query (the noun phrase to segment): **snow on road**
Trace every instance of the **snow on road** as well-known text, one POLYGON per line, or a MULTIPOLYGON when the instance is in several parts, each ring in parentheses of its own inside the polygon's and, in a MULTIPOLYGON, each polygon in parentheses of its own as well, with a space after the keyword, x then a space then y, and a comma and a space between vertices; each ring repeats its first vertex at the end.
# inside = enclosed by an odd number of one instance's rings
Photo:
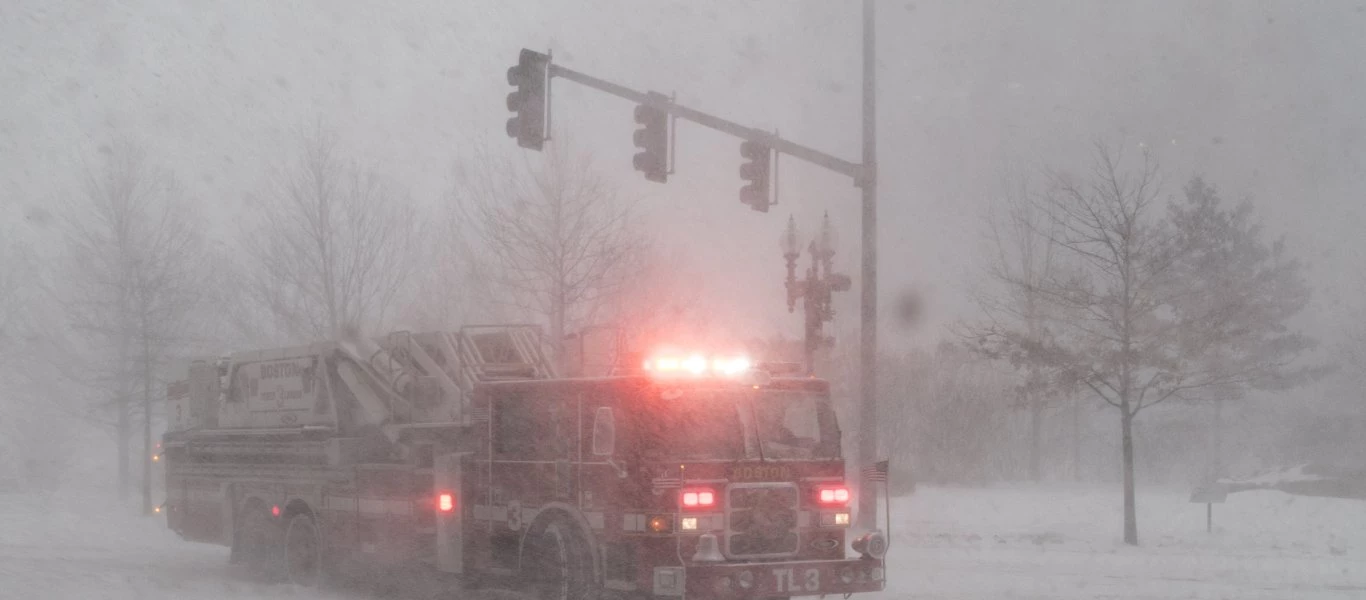
POLYGON ((48 495, 0 495, 0 600, 21 599, 195 600, 217 598, 303 599, 337 597, 288 586, 273 586, 250 581, 240 570, 227 564, 227 548, 184 542, 164 527, 164 520, 126 516, 134 510, 108 511, 109 504, 96 496, 74 497, 65 493, 48 495))
MULTIPOLYGON (((1141 548, 1119 544, 1119 495, 1114 489, 1089 487, 1069 489, 962 489, 926 488, 894 503, 894 535, 888 591, 868 600, 918 599, 1077 598, 1153 599, 1200 598, 1273 599, 1366 598, 1366 502, 1299 497, 1268 491, 1230 494, 1227 504, 1215 506, 1215 533, 1205 533, 1205 506, 1186 503, 1187 495, 1176 491, 1144 493, 1139 497, 1141 548)), ((227 564, 226 548, 184 542, 165 529, 162 520, 122 515, 96 497, 0 494, 0 599, 82 599, 141 600, 374 598, 375 590, 312 590, 253 582, 238 568, 227 564)))

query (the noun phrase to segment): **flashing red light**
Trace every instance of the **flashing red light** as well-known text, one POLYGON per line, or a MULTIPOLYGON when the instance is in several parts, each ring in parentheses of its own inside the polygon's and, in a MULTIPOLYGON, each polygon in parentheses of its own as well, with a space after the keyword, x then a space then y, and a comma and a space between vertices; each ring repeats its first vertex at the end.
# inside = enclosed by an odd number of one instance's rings
POLYGON ((441 493, 438 497, 438 508, 440 512, 447 513, 453 512, 455 507, 454 496, 450 493, 441 493))
POLYGON ((698 489, 686 490, 681 493, 681 505, 685 508, 707 508, 715 506, 716 502, 716 496, 714 490, 705 489, 698 489))
POLYGON ((818 492, 818 500, 820 504, 839 505, 846 505, 850 500, 850 494, 848 488, 840 486, 841 487, 834 487, 820 488, 818 492))
POLYGON ((274 505, 271 510, 272 516, 277 517, 281 516, 281 509, 278 505, 274 505))
POLYGON ((686 355, 673 355, 663 354, 643 361, 643 369, 659 375, 726 376, 738 376, 749 370, 753 363, 745 356, 721 357, 708 357, 700 352, 686 355))

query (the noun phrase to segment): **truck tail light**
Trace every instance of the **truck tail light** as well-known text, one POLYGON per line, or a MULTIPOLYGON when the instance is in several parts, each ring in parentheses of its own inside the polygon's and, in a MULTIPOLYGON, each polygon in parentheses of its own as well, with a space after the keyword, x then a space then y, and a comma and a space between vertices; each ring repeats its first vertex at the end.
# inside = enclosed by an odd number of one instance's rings
POLYGON ((695 509, 712 508, 716 506, 716 494, 714 490, 709 488, 699 488, 695 489, 687 489, 682 491, 680 497, 680 505, 686 509, 695 509))
POLYGON ((438 495, 437 502, 437 507, 440 512, 445 513, 452 513, 455 509, 455 503, 454 494, 447 492, 443 492, 438 495))
POLYGON ((840 486, 818 488, 817 495, 818 504, 834 506, 843 506, 848 504, 850 500, 850 493, 847 487, 840 486))

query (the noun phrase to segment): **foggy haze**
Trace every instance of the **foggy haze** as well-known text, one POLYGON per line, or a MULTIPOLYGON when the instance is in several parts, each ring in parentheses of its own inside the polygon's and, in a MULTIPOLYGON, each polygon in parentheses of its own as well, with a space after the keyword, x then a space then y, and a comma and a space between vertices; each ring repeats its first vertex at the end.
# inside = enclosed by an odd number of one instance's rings
MULTIPOLYGON (((554 51, 557 62, 643 88, 677 92, 680 103, 781 132, 784 136, 854 160, 859 152, 859 11, 829 2, 661 2, 639 11, 631 1, 572 4, 413 3, 380 9, 363 3, 201 5, 10 3, 3 11, 3 83, 12 93, 0 119, 7 220, 19 221, 51 200, 78 191, 71 177, 109 136, 134 135, 184 179, 193 196, 224 221, 249 208, 262 178, 302 125, 321 120, 338 131, 345 146, 408 186, 423 203, 441 203, 452 163, 478 139, 500 143, 506 59, 523 46, 554 51)), ((1366 127, 1366 67, 1356 58, 1366 53, 1366 9, 1345 3, 1098 4, 1082 9, 1068 3, 886 2, 879 13, 882 255, 899 257, 895 267, 884 267, 883 298, 913 287, 929 294, 932 324, 941 325, 963 315, 962 273, 971 269, 984 201, 998 194, 1003 169, 1073 168, 1094 138, 1155 148, 1170 185, 1202 173, 1232 198, 1250 197, 1312 264, 1323 310, 1312 311, 1314 333, 1331 334, 1354 296, 1360 255, 1351 243, 1363 223, 1358 199, 1366 184, 1360 147, 1366 127)), ((567 83, 555 87, 554 121, 655 218, 662 235, 687 251, 717 289, 745 288, 734 318, 761 331, 794 325, 770 312, 783 303, 777 285, 749 286, 741 282, 781 282, 777 237, 790 209, 810 230, 822 210, 830 210, 846 243, 836 262, 856 274, 857 190, 847 181, 789 159, 781 166, 780 205, 771 216, 753 214, 735 203, 734 141, 686 123, 680 127, 678 178, 666 187, 630 178, 630 106, 567 83)), ((28 232, 40 241, 53 235, 30 218, 28 232)), ((914 333, 919 344, 941 335, 932 325, 914 333)))
MULTIPOLYGON (((854 163, 861 162, 862 16, 860 2, 824 0, 0 1, 0 361, 31 351, 19 322, 62 321, 64 336, 95 364, 63 309, 34 297, 64 288, 70 238, 62 208, 85 195, 94 173, 128 141, 173 175, 198 216, 185 226, 202 232, 211 258, 193 269, 213 302, 248 304, 247 296, 270 292, 271 282, 248 272, 268 272, 271 252, 243 246, 243 233, 268 223, 300 156, 300 139, 319 131, 336 137, 337 173, 377 174, 387 186, 375 196, 413 202, 382 218, 413 225, 393 289, 373 291, 354 314, 312 324, 315 331, 414 329, 494 316, 568 330, 608 318, 650 322, 639 330, 705 324, 701 338, 733 340, 802 339, 802 307, 790 314, 779 240, 791 216, 806 246, 827 213, 838 233, 834 270, 853 277, 851 290, 833 294, 835 315, 824 331, 836 339, 816 371, 830 379, 853 481, 859 426, 854 365, 858 344, 860 191, 850 179, 782 154, 778 160, 777 203, 764 214, 739 202, 739 139, 679 119, 674 170, 666 184, 650 183, 632 168, 633 103, 554 78, 551 85, 551 136, 542 154, 521 149, 505 135, 507 72, 523 47, 551 54, 557 64, 641 91, 675 94, 678 104, 778 134, 854 163), (633 211, 629 239, 615 240, 619 256, 641 252, 620 300, 568 310, 527 308, 538 299, 499 303, 491 281, 511 277, 479 234, 470 195, 496 196, 494 164, 530 178, 553 151, 567 148, 569 171, 602 186, 633 211), (689 317, 647 314, 651 305, 689 317), (7 299, 7 280, 24 293, 7 299)), ((1242 385, 1247 402, 1210 410, 1208 398, 1176 396, 1135 423, 1140 525, 1148 546, 1215 557, 1201 567, 1251 576, 1259 559, 1289 573, 1262 590, 1366 593, 1366 521, 1360 519, 1361 500, 1234 495, 1214 509, 1214 538, 1203 537, 1207 507, 1185 501, 1192 484, 1324 461, 1363 477, 1361 368, 1366 365, 1366 0, 1201 2, 876 0, 881 451, 914 482, 894 492, 892 521, 905 526, 903 557, 974 580, 974 568, 1032 573, 1058 566, 1028 553, 1036 548, 1093 559, 1119 546, 1120 426, 1111 407, 1092 394, 1107 388, 1063 368, 1047 384, 1082 389, 1049 399, 1041 426, 1021 410, 1033 388, 1016 380, 1028 360, 1000 351, 983 360, 963 325, 981 317, 995 255, 987 220, 1024 180, 1043 191, 1052 175, 1092 176, 1097 143, 1123 153, 1127 170, 1148 151, 1159 166, 1159 219, 1195 176, 1216 188, 1225 209, 1247 199, 1272 245, 1282 235, 1287 257, 1301 260, 1311 296, 1286 329, 1313 339, 1292 363, 1316 371, 1293 384, 1242 385), (1025 557, 985 558, 972 552, 996 542, 1025 557), (1019 506, 982 523, 975 512, 1019 506), (911 320, 900 310, 910 298, 919 310, 911 320)), ((111 419, 105 392, 33 350, 42 368, 0 366, 0 457, 27 456, 32 440, 70 435, 71 444, 52 461, 75 465, 62 472, 113 489, 111 419), (38 391, 10 371, 24 371, 50 387, 38 391)), ((250 297, 251 305, 191 312, 191 351, 220 354, 310 340, 308 332, 273 322, 258 329, 242 323, 291 299, 250 297)), ((242 583, 225 559, 136 521, 101 524, 106 539, 128 536, 138 553, 174 561, 178 547, 194 547, 181 570, 242 583)), ((960 589, 920 572, 873 598, 994 598, 1029 582, 960 589)), ((0 598, 7 578, 18 578, 4 528, 21 526, 38 501, 0 502, 0 598)), ((1161 578, 1152 574, 1205 582, 1170 553, 1155 553, 1148 567, 1106 564, 1136 582, 1161 578)), ((155 358, 158 403, 186 349, 155 358)), ((25 543, 81 547, 81 534, 60 529, 51 538, 29 530, 25 543)), ((1202 586, 1191 598, 1246 593, 1249 588, 1202 586)), ((134 416, 133 460, 141 460, 142 416, 134 416)), ((1121 592, 1164 598, 1162 582, 1121 592)), ((1026 588, 1038 597, 1070 598, 1073 590, 1026 588)), ((1105 593, 1078 575, 1081 598, 1105 593)), ((67 520, 88 518, 85 508, 62 505, 67 520)), ((563 357, 576 350, 558 339, 546 349, 563 357)), ((194 594, 220 594, 218 584, 194 583, 194 594)), ((171 416, 157 415, 155 440, 171 416)), ((8 476, 0 459, 0 501, 8 476)))

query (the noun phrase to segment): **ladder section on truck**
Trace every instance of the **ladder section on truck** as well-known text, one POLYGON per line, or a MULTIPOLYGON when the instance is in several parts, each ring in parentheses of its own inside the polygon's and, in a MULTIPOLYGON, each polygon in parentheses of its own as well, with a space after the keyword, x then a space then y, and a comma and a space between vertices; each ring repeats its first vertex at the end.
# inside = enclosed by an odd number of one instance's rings
POLYGON ((540 327, 533 325, 464 326, 457 334, 458 351, 460 357, 461 377, 469 390, 475 383, 488 381, 554 378, 554 372, 541 348, 540 327))
POLYGON ((461 423, 467 415, 468 399, 477 383, 489 381, 553 378, 555 374, 541 347, 540 328, 534 325, 478 325, 465 327, 455 332, 393 332, 382 343, 389 353, 387 359, 402 365, 405 370, 427 380, 440 389, 442 397, 454 400, 452 419, 461 423))

